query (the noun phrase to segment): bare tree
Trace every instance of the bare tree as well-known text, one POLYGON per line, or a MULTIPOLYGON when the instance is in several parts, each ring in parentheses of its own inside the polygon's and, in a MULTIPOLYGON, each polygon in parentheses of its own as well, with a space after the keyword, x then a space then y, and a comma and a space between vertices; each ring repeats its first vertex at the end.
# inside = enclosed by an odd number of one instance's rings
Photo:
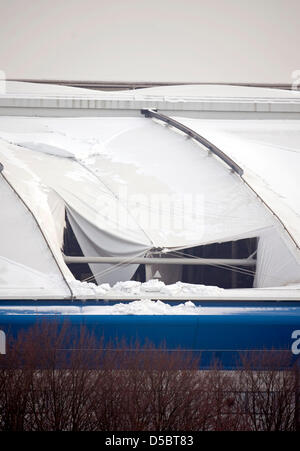
POLYGON ((9 341, 7 355, 0 357, 0 430, 65 431, 93 430, 112 431, 182 431, 295 430, 297 422, 297 374, 291 367, 289 353, 276 351, 244 353, 241 357, 241 369, 233 371, 225 371, 216 360, 207 371, 201 370, 201 356, 196 357, 193 353, 181 349, 169 350, 163 343, 158 347, 150 343, 128 343, 124 340, 116 340, 106 343, 84 329, 78 330, 68 323, 60 324, 54 321, 53 324, 40 323, 9 341))

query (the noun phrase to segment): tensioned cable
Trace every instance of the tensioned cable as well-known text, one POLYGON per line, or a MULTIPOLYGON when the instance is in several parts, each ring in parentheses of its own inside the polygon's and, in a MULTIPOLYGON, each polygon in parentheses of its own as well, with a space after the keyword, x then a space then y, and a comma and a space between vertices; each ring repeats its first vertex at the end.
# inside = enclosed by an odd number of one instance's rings
MULTIPOLYGON (((112 272, 119 268, 120 266, 129 264, 136 258, 142 255, 144 255, 145 251, 142 252, 134 256, 124 260, 104 270, 97 273, 93 276, 89 276, 89 277, 83 280, 83 281, 87 281, 92 279, 96 276, 107 274, 112 272)), ((222 265, 212 264, 209 266, 214 266, 218 268, 225 269, 229 269, 244 274, 251 275, 255 275, 255 272, 250 270, 245 269, 236 267, 231 265, 222 265)), ((179 257, 183 256, 186 257, 190 257, 191 259, 195 259, 199 257, 195 256, 178 251, 173 251, 167 254, 170 255, 178 255, 179 257)))
MULTIPOLYGON (((212 266, 220 269, 224 269, 232 271, 236 273, 240 273, 246 275, 250 275, 254 277, 256 273, 255 271, 249 270, 245 268, 242 268, 227 264, 225 265, 211 264, 208 266, 212 266)), ((176 253, 180 256, 187 256, 193 258, 199 258, 196 256, 194 256, 177 251, 173 252, 176 253)), ((278 280, 279 278, 263 272, 261 272, 261 275, 263 275, 274 280, 278 280)))
MULTIPOLYGON (((83 282, 86 281, 90 280, 97 276, 106 275, 117 270, 120 266, 129 264, 136 258, 142 255, 144 255, 144 251, 132 257, 128 258, 129 259, 124 259, 123 261, 95 274, 95 275, 89 277, 83 280, 83 282)), ((223 269, 229 269, 244 274, 251 275, 255 275, 255 272, 248 270, 235 267, 236 266, 226 265, 222 266, 222 265, 213 264, 209 266, 212 266, 223 269)), ((187 256, 192 258, 190 259, 198 258, 198 257, 183 253, 174 251, 173 254, 176 254, 180 256, 187 256)), ((168 254, 170 255, 173 253, 171 252, 168 254)))
MULTIPOLYGON (((223 269, 227 269, 235 272, 239 272, 243 274, 250 275, 255 275, 255 271, 249 270, 242 268, 237 267, 229 264, 223 265, 219 265, 215 263, 216 264, 209 264, 209 266, 211 266, 223 269)), ((188 254, 178 251, 174 251, 174 254, 176 254, 181 257, 183 256, 186 257, 190 257, 191 259, 195 259, 199 258, 199 257, 188 254)))
POLYGON ((109 273, 113 272, 118 269, 119 269, 120 266, 129 264, 138 257, 139 257, 145 254, 145 251, 143 251, 127 259, 125 259, 117 264, 112 265, 108 268, 84 279, 81 281, 83 282, 91 280, 97 276, 107 275, 109 273))
MULTIPOLYGON (((131 257, 100 272, 83 280, 82 282, 90 280, 97 276, 106 275, 113 272, 123 265, 127 265, 131 263, 135 258, 140 256, 144 254, 144 251, 132 257, 131 257)), ((227 265, 209 264, 210 266, 221 269, 229 270, 233 272, 251 276, 255 276, 256 272, 231 265, 227 265)), ((197 259, 198 257, 178 251, 174 251, 169 253, 169 255, 173 254, 174 255, 189 257, 192 259, 197 259)), ((262 275, 267 275, 267 276, 276 280, 279 278, 268 274, 262 273, 262 275)))
POLYGON ((93 275, 94 276, 89 276, 89 277, 83 280, 83 282, 86 281, 90 280, 96 277, 97 276, 106 275, 113 272, 118 269, 119 269, 120 266, 129 264, 136 258, 143 255, 145 253, 143 252, 127 259, 125 259, 121 262, 117 264, 110 265, 108 264, 110 267, 93 275))

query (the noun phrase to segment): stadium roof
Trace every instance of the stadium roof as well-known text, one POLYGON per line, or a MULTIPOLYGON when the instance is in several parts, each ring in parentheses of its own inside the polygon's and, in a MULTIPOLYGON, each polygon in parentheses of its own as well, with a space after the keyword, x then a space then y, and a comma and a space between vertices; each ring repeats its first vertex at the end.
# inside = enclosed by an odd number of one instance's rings
MULTIPOLYGON (((134 259, 151 255, 159 250, 167 255, 171 252, 202 245, 224 242, 253 237, 259 237, 255 283, 256 290, 243 290, 245 296, 267 296, 275 292, 277 296, 299 296, 300 281, 300 203, 298 194, 300 159, 300 122, 296 120, 266 119, 262 120, 215 120, 179 117, 175 119, 216 146, 243 170, 238 174, 207 147, 172 125, 167 127, 164 121, 142 117, 119 117, 115 114, 111 117, 82 117, 70 118, 7 116, 0 117, 0 162, 3 166, 1 173, 0 297, 5 298, 71 298, 83 296, 100 297, 94 289, 75 280, 64 259, 62 249, 66 213, 84 256, 121 257, 127 259, 128 265, 90 264, 98 284, 129 280, 137 269, 134 259)), ((277 92, 256 88, 214 87, 177 86, 139 90, 139 96, 163 95, 166 91, 177 97, 195 96, 238 99, 246 95, 267 99, 271 103, 282 98, 300 99, 299 93, 277 92)), ((67 92, 81 96, 83 89, 46 86, 41 88, 56 95, 67 92)), ((31 86, 26 94, 40 93, 41 86, 31 86)), ((12 88, 24 94, 26 86, 13 84, 12 88)), ((96 99, 99 92, 89 91, 96 99)), ((124 93, 113 93, 121 99, 124 93)), ((241 295, 237 289, 232 296, 241 295)))

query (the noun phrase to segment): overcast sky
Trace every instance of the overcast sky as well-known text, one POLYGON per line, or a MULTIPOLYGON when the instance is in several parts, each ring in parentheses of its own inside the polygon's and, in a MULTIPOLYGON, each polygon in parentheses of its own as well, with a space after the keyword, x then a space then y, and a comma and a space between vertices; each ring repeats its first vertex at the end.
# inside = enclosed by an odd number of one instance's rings
POLYGON ((8 78, 23 78, 108 81, 158 81, 290 83, 292 71, 300 69, 300 0, 0 0, 0 70, 5 71, 8 78))

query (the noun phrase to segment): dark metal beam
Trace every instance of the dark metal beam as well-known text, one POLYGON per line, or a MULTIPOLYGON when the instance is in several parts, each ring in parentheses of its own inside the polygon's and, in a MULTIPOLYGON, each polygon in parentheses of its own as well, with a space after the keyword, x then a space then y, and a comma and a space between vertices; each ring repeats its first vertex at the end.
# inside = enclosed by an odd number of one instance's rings
POLYGON ((117 264, 147 264, 152 265, 156 264, 179 265, 201 265, 246 266, 256 266, 256 260, 252 259, 222 259, 218 258, 214 259, 206 258, 176 258, 144 257, 139 257, 130 259, 122 257, 99 257, 93 256, 89 257, 75 256, 64 256, 64 259, 67 264, 88 263, 117 264))
POLYGON ((146 118, 154 118, 166 123, 171 126, 181 131, 187 135, 203 145, 210 151, 217 156, 230 167, 232 171, 236 172, 238 175, 243 176, 243 169, 215 145, 202 136, 183 124, 172 118, 152 109, 142 109, 141 112, 146 118))

